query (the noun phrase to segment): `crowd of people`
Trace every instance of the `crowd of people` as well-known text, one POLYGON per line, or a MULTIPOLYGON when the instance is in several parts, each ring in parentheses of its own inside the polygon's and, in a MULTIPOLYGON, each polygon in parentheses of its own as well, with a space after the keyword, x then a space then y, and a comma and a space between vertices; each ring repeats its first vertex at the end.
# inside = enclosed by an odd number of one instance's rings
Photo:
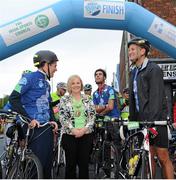
MULTIPOLYGON (((147 57, 151 46, 147 40, 139 38, 134 38, 128 44, 128 51, 129 59, 133 67, 130 73, 130 84, 129 88, 125 88, 121 94, 115 91, 113 87, 106 84, 107 75, 105 70, 100 68, 95 70, 94 76, 97 89, 93 93, 91 84, 84 85, 80 75, 71 75, 66 83, 62 82, 57 83, 57 91, 51 94, 51 89, 48 81, 52 78, 57 70, 57 62, 59 61, 55 53, 48 51, 40 51, 35 54, 33 60, 34 66, 38 68, 36 72, 24 73, 9 98, 8 108, 21 114, 27 117, 31 120, 30 127, 34 129, 34 133, 32 134, 32 138, 39 137, 29 145, 30 147, 40 160, 43 167, 44 178, 51 178, 51 171, 52 155, 54 137, 53 133, 57 133, 58 126, 62 128, 64 133, 62 139, 62 144, 65 151, 66 161, 65 178, 70 179, 80 178, 81 179, 89 179, 89 159, 92 146, 94 124, 97 118, 103 117, 109 119, 109 133, 117 148, 120 146, 119 128, 116 123, 111 122, 111 118, 118 118, 123 120, 136 121, 145 121, 143 120, 153 121, 166 120, 167 110, 162 71, 157 64, 151 62, 147 57), (43 123, 48 122, 54 126, 54 130, 50 127, 46 127, 38 128, 40 124, 45 124, 43 123), (38 137, 41 131, 46 131, 42 135, 38 137), (77 174, 77 166, 78 168, 78 177, 77 174)), ((155 166, 154 155, 157 155, 162 166, 164 178, 173 179, 173 168, 169 157, 168 148, 167 126, 157 126, 158 136, 150 142, 150 149, 152 156, 152 168, 155 175, 155 166)))

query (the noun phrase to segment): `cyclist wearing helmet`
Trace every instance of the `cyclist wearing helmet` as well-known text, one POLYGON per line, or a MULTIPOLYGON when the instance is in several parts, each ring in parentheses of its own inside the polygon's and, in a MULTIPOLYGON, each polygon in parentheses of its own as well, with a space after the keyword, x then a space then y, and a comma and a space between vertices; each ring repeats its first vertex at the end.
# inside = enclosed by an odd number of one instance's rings
POLYGON ((67 84, 63 82, 59 82, 56 87, 57 89, 57 91, 52 93, 51 95, 52 99, 52 105, 55 106, 60 102, 60 98, 65 95, 67 88, 67 84))
POLYGON ((53 131, 50 125, 38 128, 40 124, 43 124, 47 122, 54 125, 54 131, 57 131, 57 123, 53 121, 54 117, 52 110, 50 106, 51 101, 50 90, 50 86, 48 80, 52 77, 57 70, 57 62, 58 60, 56 54, 50 51, 44 50, 36 53, 33 58, 34 66, 39 69, 35 72, 29 73, 22 76, 17 85, 9 97, 9 101, 11 105, 13 110, 27 117, 31 120, 30 125, 31 128, 34 128, 33 134, 30 145, 29 145, 33 152, 37 155, 40 160, 43 167, 44 178, 51 178, 52 151, 53 149, 53 131), (35 139, 34 142, 32 139, 35 139))
POLYGON ((120 106, 121 116, 122 120, 128 120, 129 114, 129 88, 125 88, 124 87, 122 96, 123 97, 119 98, 120 102, 120 106))
POLYGON ((59 82, 56 87, 57 89, 57 91, 52 93, 51 96, 52 100, 52 104, 55 117, 56 121, 58 120, 59 116, 58 111, 59 113, 58 105, 60 102, 61 97, 64 96, 67 90, 67 84, 63 82, 59 82))
POLYGON ((84 89, 84 94, 90 96, 91 98, 92 90, 92 85, 90 84, 85 84, 84 89))
MULTIPOLYGON (((150 48, 150 44, 147 40, 140 38, 133 38, 128 44, 128 55, 130 60, 133 64, 135 68, 130 72, 130 90, 129 111, 130 113, 129 120, 134 121, 138 120, 139 121, 158 121, 167 119, 167 108, 165 92, 164 86, 163 75, 162 71, 158 65, 152 62, 147 58, 150 48)), ((174 179, 173 172, 173 167, 171 162, 169 158, 168 147, 168 139, 167 126, 158 126, 156 127, 158 134, 155 139, 150 139, 150 146, 152 165, 152 171, 155 176, 155 166, 154 155, 157 154, 162 166, 164 178, 174 179)))

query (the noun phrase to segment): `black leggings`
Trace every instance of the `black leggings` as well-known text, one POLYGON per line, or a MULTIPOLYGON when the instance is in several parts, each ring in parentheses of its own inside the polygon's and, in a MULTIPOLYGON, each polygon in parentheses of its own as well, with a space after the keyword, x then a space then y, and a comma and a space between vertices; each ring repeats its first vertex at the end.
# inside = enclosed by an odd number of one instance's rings
POLYGON ((68 179, 76 179, 76 167, 78 164, 79 174, 78 178, 81 179, 88 179, 89 177, 89 161, 90 153, 92 142, 92 134, 87 134, 79 138, 75 138, 74 136, 66 134, 64 134, 62 138, 62 144, 65 151, 66 159, 66 167, 65 178, 68 179))

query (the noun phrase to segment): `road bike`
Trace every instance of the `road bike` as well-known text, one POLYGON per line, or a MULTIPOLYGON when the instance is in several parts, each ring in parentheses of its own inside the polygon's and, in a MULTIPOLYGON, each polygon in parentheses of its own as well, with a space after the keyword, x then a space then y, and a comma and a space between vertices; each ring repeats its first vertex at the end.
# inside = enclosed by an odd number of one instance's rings
POLYGON ((146 121, 140 122, 132 122, 120 120, 119 122, 119 126, 121 126, 120 130, 120 134, 122 138, 124 141, 121 152, 121 156, 119 164, 119 178, 124 179, 151 179, 153 176, 152 172, 151 159, 151 155, 149 149, 149 141, 150 135, 149 131, 151 130, 150 127, 160 125, 166 125, 169 123, 166 121, 158 121, 150 122, 146 121), (129 129, 136 129, 138 130, 134 132, 125 139, 123 133, 123 126, 128 126, 129 129), (129 149, 131 149, 131 151, 129 154, 129 149))
POLYGON ((112 140, 108 136, 108 128, 112 122, 105 118, 100 118, 95 121, 95 129, 93 143, 93 148, 91 156, 91 162, 93 163, 94 169, 94 178, 117 178, 118 170, 118 151, 116 146, 112 140))
MULTIPOLYGON (((29 132, 34 130, 29 127, 29 119, 15 112, 11 111, 0 110, 0 119, 6 122, 10 121, 14 124, 8 128, 6 135, 7 135, 7 133, 10 138, 11 139, 9 144, 5 149, 3 153, 0 158, 0 163, 2 175, 1 174, 2 178, 6 179, 42 179, 43 175, 42 166, 39 159, 38 158, 32 151, 29 147, 28 145, 30 138, 29 134, 31 133, 29 132), (22 142, 19 137, 19 128, 21 128, 27 124, 26 129, 25 138, 22 142)), ((42 127, 48 124, 48 123, 44 124, 40 126, 42 127)))
POLYGON ((51 175, 52 179, 57 179, 59 175, 61 168, 63 171, 63 167, 64 168, 66 164, 65 157, 65 152, 62 146, 62 139, 63 131, 64 130, 60 129, 59 128, 57 136, 56 134, 55 136, 55 140, 53 152, 54 156, 53 157, 52 167, 51 171, 51 175))

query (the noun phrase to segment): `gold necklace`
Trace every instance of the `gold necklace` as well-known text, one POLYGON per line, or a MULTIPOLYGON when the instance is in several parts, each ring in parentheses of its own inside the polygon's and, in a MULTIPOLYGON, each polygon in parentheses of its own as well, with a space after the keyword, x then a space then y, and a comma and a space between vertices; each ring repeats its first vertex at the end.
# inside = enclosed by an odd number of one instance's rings
POLYGON ((73 100, 73 104, 74 114, 75 117, 80 117, 81 113, 82 102, 81 99, 78 103, 76 100, 73 100))

